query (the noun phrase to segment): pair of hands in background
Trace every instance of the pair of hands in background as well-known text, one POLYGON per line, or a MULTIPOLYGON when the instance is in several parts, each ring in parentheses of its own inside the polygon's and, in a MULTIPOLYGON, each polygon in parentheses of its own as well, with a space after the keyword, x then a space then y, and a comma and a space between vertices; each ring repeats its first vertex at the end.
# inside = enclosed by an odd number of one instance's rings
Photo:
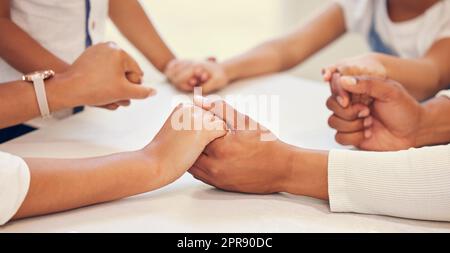
MULTIPOLYGON (((329 120, 329 125, 337 130, 336 139, 342 145, 352 145, 361 149, 379 151, 398 150, 418 146, 414 137, 419 129, 420 118, 423 113, 423 108, 400 84, 388 79, 388 72, 384 66, 378 59, 375 54, 367 54, 362 56, 348 59, 324 69, 323 74, 324 80, 330 83, 332 95, 327 102, 327 106, 334 113, 329 120), (352 85, 362 81, 363 88, 355 89, 352 85), (383 88, 374 89, 374 86, 383 88)), ((179 89, 187 92, 191 91, 197 86, 202 86, 203 92, 207 94, 225 87, 229 82, 226 72, 222 66, 214 60, 209 60, 197 62, 184 60, 174 60, 168 64, 165 73, 169 80, 179 89)))
POLYGON ((397 151, 420 146, 417 140, 425 112, 424 107, 415 100, 401 84, 393 80, 389 80, 387 71, 384 67, 371 53, 363 56, 347 60, 327 68, 323 72, 324 80, 330 83, 331 95, 327 102, 327 106, 333 113, 328 122, 333 129, 337 130, 336 141, 343 145, 351 145, 363 150, 376 151, 397 151))
POLYGON ((209 58, 203 61, 182 60, 174 59, 168 64, 164 73, 170 82, 178 89, 185 92, 192 92, 195 87, 201 86, 203 94, 209 94, 225 87, 230 81, 224 68, 217 62, 215 58, 209 58))

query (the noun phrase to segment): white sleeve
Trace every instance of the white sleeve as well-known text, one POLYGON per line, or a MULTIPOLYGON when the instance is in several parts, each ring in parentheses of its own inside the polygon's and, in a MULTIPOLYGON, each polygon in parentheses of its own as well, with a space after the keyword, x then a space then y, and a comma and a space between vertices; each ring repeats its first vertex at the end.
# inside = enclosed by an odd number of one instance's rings
POLYGON ((335 0, 341 7, 344 13, 345 21, 348 32, 361 34, 366 35, 369 33, 370 27, 373 19, 372 18, 374 13, 375 7, 375 1, 369 0, 335 0))
POLYGON ((330 155, 328 172, 330 205, 332 212, 349 212, 382 215, 424 220, 450 221, 450 145, 395 152, 369 152, 347 151, 332 151, 330 155))
POLYGON ((439 97, 444 96, 450 98, 450 90, 442 90, 444 91, 439 92, 436 97, 439 97))
POLYGON ((446 0, 441 3, 443 6, 440 11, 441 11, 440 16, 439 14, 441 21, 435 24, 436 27, 439 27, 439 31, 433 41, 437 41, 446 38, 450 38, 450 14, 449 16, 450 8, 450 1, 446 0))
POLYGON ((6 223, 16 214, 27 194, 30 182, 30 174, 28 166, 22 158, 0 152, 0 226, 6 223))

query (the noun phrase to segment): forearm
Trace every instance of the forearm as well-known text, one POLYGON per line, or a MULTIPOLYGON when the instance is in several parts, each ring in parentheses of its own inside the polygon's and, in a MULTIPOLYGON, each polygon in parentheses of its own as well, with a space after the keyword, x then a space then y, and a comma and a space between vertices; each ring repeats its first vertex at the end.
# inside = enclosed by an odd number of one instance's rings
POLYGON ((8 18, 0 18, 0 33, 5 35, 0 41, 0 56, 14 68, 23 73, 28 73, 41 70, 51 69, 58 73, 65 71, 69 65, 65 62, 54 55, 43 47, 30 36, 8 18))
POLYGON ((126 1, 120 0, 110 0, 110 17, 114 23, 126 38, 137 48, 141 51, 144 55, 159 71, 163 72, 169 62, 175 58, 174 55, 160 36, 148 17, 140 4, 137 0, 126 1))
POLYGON ((222 63, 230 80, 234 81, 240 79, 259 75, 287 70, 301 63, 333 41, 345 33, 345 22, 341 7, 337 3, 333 3, 317 14, 298 30, 281 38, 267 42, 241 55, 228 60, 222 63))
POLYGON ((157 189, 163 185, 160 179, 157 163, 147 154, 142 151, 138 151, 97 158, 72 160, 42 159, 24 159, 29 167, 31 175, 31 180, 28 193, 21 207, 15 217, 15 219, 46 214, 63 211, 99 203, 115 200, 157 189))
POLYGON ((450 114, 450 99, 444 97, 440 97, 431 100, 423 105, 424 109, 423 115, 421 118, 421 122, 417 136, 416 147, 421 147, 431 145, 446 144, 450 143, 450 117, 448 117, 450 114))
POLYGON ((433 62, 425 59, 406 59, 380 54, 372 54, 386 69, 388 78, 395 80, 403 84, 408 91, 417 99, 421 101, 430 98, 439 91, 445 88, 441 80, 440 72, 433 62))
MULTIPOLYGON (((24 81, 18 81, 0 85, 0 94, 2 95, 0 101, 0 129, 22 123, 34 118, 40 116, 40 112, 35 92, 32 84, 24 81)), ((47 100, 49 104, 49 108, 51 112, 57 111, 63 109, 72 108, 76 106, 83 105, 83 99, 70 91, 70 86, 75 84, 76 80, 63 74, 57 74, 55 77, 49 80, 45 81, 46 85, 47 100)))

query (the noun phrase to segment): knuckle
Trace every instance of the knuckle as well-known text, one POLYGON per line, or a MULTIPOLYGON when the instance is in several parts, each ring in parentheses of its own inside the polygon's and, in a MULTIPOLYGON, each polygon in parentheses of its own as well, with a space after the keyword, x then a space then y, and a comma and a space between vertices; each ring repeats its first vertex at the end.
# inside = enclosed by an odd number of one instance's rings
POLYGON ((335 136, 335 138, 336 142, 343 145, 347 145, 348 143, 346 139, 341 133, 337 133, 335 136))
POLYGON ((333 111, 334 108, 333 103, 333 97, 329 97, 331 98, 328 98, 326 102, 326 106, 329 110, 333 111))
POLYGON ((213 177, 219 177, 221 173, 221 170, 220 169, 216 167, 213 167, 209 169, 209 171, 213 177))
POLYGON ((328 125, 332 128, 336 128, 336 117, 333 115, 329 117, 328 121, 328 125))

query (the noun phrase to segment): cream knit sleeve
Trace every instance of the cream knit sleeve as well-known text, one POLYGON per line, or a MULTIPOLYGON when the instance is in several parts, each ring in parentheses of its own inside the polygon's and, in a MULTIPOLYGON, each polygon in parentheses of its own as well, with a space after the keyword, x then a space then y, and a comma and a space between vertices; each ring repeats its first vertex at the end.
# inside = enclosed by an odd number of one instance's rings
POLYGON ((329 188, 330 204, 332 212, 350 212, 391 216, 425 220, 450 221, 450 145, 446 145, 396 152, 366 152, 335 150, 330 153, 329 164, 329 188))

